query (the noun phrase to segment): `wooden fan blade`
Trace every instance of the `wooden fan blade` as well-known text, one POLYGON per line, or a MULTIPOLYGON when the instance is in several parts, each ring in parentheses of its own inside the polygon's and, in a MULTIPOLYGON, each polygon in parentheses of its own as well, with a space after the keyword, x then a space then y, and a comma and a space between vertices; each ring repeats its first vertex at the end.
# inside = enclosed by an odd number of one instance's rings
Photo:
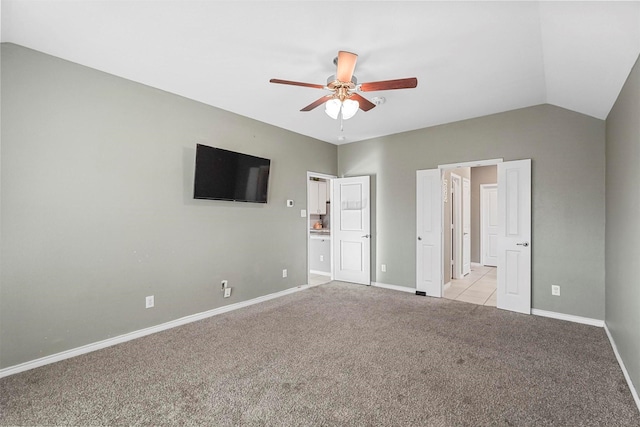
POLYGON ((373 91, 385 90, 400 89, 413 88, 417 87, 417 78, 409 78, 392 80, 364 83, 360 84, 360 90, 364 92, 373 91))
POLYGON ((331 96, 333 95, 328 95, 320 98, 302 109, 299 111, 307 112, 305 111, 310 111, 323 104, 333 97, 331 96))
POLYGON ((313 84, 300 82, 292 81, 277 79, 270 79, 270 82, 273 83, 290 85, 315 88, 321 89, 325 89, 323 85, 313 84))
POLYGON ((344 51, 339 51, 338 56, 336 78, 338 80, 346 83, 351 82, 357 59, 357 55, 356 54, 344 51))
POLYGON ((365 98, 356 93, 353 93, 350 98, 351 99, 357 101, 359 104, 359 108, 366 112, 370 110, 376 106, 376 105, 365 98))

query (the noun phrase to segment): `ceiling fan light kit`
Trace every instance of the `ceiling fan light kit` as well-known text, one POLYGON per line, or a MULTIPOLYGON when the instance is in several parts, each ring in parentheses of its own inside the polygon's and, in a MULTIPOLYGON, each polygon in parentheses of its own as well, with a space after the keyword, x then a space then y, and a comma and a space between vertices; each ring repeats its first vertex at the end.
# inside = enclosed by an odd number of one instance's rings
POLYGON ((333 98, 325 103, 325 111, 327 115, 334 119, 338 119, 338 118, 341 113, 343 121, 349 119, 355 115, 359 107, 359 102, 349 99, 345 99, 343 102, 336 98, 333 98))
POLYGON ((325 111, 328 116, 336 120, 340 117, 344 120, 352 118, 360 108, 365 112, 385 102, 383 97, 374 97, 372 102, 361 96, 358 92, 413 88, 417 87, 417 77, 357 84, 357 79, 353 74, 358 56, 352 52, 338 51, 338 57, 333 60, 337 67, 335 76, 330 76, 325 87, 321 85, 277 79, 271 79, 270 83, 274 83, 316 88, 332 91, 334 93, 322 97, 300 110, 304 112, 313 110, 320 105, 325 104, 325 111))

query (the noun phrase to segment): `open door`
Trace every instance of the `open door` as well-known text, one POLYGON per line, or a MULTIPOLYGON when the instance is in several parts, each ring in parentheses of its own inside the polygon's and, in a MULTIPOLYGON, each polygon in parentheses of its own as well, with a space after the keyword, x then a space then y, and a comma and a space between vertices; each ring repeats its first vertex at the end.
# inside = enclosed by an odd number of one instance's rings
POLYGON ((499 225, 498 235, 497 308, 523 313, 530 314, 531 310, 531 165, 530 159, 506 162, 497 164, 498 190, 498 203, 499 225))
POLYGON ((416 200, 417 214, 416 281, 416 294, 425 295, 436 297, 442 297, 442 278, 443 272, 442 249, 442 195, 441 172, 439 169, 417 171, 417 189, 416 200))
POLYGON ((333 179, 332 216, 332 228, 334 251, 334 280, 370 285, 370 244, 371 240, 370 221, 370 181, 368 176, 333 179))
POLYGON ((470 273, 471 269, 471 189, 471 184, 470 179, 463 177, 462 180, 462 229, 463 233, 462 240, 462 275, 464 276, 470 273))

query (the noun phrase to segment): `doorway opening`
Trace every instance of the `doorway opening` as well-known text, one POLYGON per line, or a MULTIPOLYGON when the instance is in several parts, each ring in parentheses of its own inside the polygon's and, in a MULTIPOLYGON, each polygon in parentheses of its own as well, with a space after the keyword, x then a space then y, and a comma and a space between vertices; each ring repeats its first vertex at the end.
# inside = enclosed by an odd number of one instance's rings
POLYGON ((302 215, 307 217, 308 268, 308 284, 321 284, 334 280, 367 285, 371 285, 371 200, 369 176, 357 176, 342 178, 307 171, 307 212, 302 215))
MULTIPOLYGON (((443 290, 442 294, 444 298, 462 301, 481 305, 496 306, 497 272, 497 262, 491 262, 497 255, 495 246, 486 245, 487 248, 493 249, 493 259, 486 254, 483 228, 484 221, 488 220, 493 224, 497 219, 497 198, 493 197, 491 201, 495 202, 489 216, 482 211, 487 207, 483 201, 482 188, 492 188, 497 191, 497 167, 493 165, 462 167, 443 170, 443 182, 450 183, 443 192, 443 224, 447 234, 443 239, 443 253, 445 257, 443 268, 443 290)), ((497 230, 494 229, 493 237, 496 237, 497 230)))
POLYGON ((312 285, 318 285, 330 282, 333 278, 333 255, 331 225, 331 204, 332 182, 333 176, 317 173, 307 172, 307 225, 306 229, 307 237, 307 259, 308 273, 307 284, 312 285))
MULTIPOLYGON (((506 310, 529 314, 531 313, 531 159, 527 159, 504 162, 500 159, 495 159, 461 164, 442 165, 437 169, 417 171, 417 197, 416 228, 417 232, 416 261, 416 294, 442 298, 445 285, 453 280, 471 280, 472 269, 466 278, 464 271, 464 226, 456 233, 445 232, 445 226, 450 227, 451 220, 445 221, 444 216, 451 210, 445 209, 443 200, 452 197, 445 178, 446 172, 455 169, 495 165, 497 170, 497 260, 497 278, 496 307, 506 310), (451 273, 445 273, 451 266, 449 254, 443 243, 447 236, 458 241, 458 247, 462 246, 462 279, 453 279, 451 273), (462 234, 463 238, 455 237, 462 234)), ((462 183, 463 199, 465 191, 462 183)))

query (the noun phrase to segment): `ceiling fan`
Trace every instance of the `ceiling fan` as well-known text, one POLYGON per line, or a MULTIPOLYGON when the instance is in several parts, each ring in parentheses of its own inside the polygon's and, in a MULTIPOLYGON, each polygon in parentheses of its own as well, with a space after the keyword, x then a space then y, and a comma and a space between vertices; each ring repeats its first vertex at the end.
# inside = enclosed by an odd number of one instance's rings
POLYGON ((277 79, 270 79, 271 83, 283 84, 328 90, 333 93, 322 97, 300 110, 304 112, 312 110, 325 103, 325 112, 335 120, 340 116, 345 120, 354 116, 359 108, 366 112, 374 108, 376 104, 361 96, 358 92, 367 92, 385 90, 412 88, 417 87, 417 77, 364 83, 358 84, 356 78, 353 74, 358 56, 352 52, 340 51, 334 61, 337 67, 336 75, 328 78, 326 85, 314 84, 277 79))

